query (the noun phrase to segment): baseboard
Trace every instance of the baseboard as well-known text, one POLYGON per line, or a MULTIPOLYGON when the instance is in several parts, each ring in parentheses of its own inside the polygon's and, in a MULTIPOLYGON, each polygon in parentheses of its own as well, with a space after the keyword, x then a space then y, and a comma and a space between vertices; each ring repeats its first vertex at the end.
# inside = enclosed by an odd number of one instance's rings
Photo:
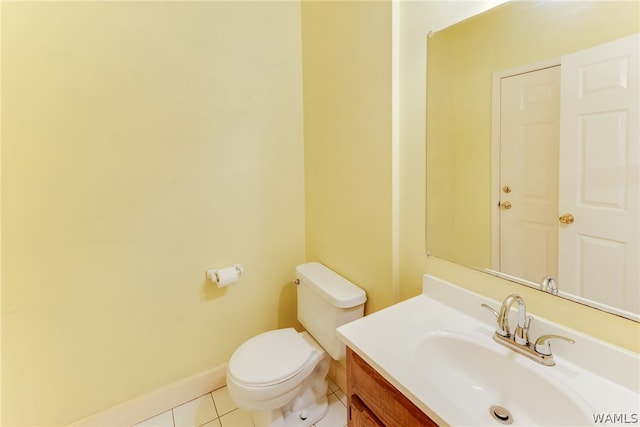
POLYGON ((144 420, 164 412, 216 389, 223 387, 226 383, 226 377, 227 363, 207 370, 177 382, 161 388, 90 416, 84 419, 72 423, 69 427, 95 427, 118 426, 132 426, 144 420))

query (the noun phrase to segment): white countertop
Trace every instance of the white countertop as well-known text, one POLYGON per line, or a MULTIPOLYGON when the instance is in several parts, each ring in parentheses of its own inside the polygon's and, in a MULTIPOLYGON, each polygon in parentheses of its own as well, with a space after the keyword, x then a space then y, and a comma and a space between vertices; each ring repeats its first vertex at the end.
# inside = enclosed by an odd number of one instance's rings
MULTIPOLYGON (((636 354, 608 344, 589 336, 563 327, 535 316, 535 330, 532 326, 532 338, 551 333, 573 338, 577 344, 553 341, 553 352, 558 365, 552 367, 542 366, 494 342, 492 338, 496 323, 493 315, 479 305, 485 303, 497 309, 501 302, 494 301, 426 274, 422 294, 337 328, 339 338, 436 422, 442 425, 499 425, 483 411, 480 415, 473 406, 457 401, 455 391, 444 380, 442 384, 430 384, 421 373, 425 370, 424 364, 429 362, 417 350, 419 344, 430 334, 440 331, 454 331, 472 336, 488 348, 522 365, 523 369, 537 372, 562 389, 579 391, 578 405, 588 419, 593 419, 594 414, 624 413, 628 417, 637 417, 640 410, 640 358, 636 354)), ((511 393, 518 394, 518 380, 514 378, 511 393)))

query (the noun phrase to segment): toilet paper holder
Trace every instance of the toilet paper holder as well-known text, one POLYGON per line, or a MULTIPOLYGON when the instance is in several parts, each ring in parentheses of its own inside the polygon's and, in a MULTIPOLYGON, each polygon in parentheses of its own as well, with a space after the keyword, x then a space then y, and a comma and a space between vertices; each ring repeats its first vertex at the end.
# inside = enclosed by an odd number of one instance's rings
POLYGON ((233 276, 238 276, 244 273, 244 268, 240 262, 231 266, 220 269, 208 269, 206 273, 207 278, 220 286, 225 286, 235 281, 233 276), (220 277, 224 275, 224 278, 220 277), (231 272, 231 277, 229 277, 231 272))

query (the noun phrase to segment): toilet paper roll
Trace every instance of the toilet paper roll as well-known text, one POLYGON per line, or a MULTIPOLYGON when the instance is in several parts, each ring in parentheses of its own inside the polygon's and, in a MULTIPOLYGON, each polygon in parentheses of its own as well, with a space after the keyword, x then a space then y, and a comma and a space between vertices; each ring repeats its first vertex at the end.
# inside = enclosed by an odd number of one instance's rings
POLYGON ((221 269, 217 270, 215 274, 216 276, 216 283, 219 288, 225 287, 238 281, 238 272, 235 266, 230 266, 232 267, 228 267, 221 269))

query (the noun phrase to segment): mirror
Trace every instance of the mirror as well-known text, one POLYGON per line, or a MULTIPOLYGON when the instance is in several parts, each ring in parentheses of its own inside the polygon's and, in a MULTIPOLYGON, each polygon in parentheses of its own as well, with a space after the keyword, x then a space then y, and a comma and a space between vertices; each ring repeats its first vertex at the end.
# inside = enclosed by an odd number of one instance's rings
MULTIPOLYGON (((623 254, 631 247, 637 252, 640 238, 638 207, 639 164, 637 123, 638 87, 630 87, 635 110, 635 125, 618 116, 598 131, 608 137, 627 132, 628 142, 605 148, 593 148, 589 141, 581 148, 581 157, 564 141, 576 140, 576 116, 567 121, 566 102, 578 86, 580 65, 573 62, 577 54, 639 32, 639 3, 622 1, 517 1, 504 4, 433 34, 428 38, 427 83, 427 191, 426 222, 428 254, 538 288, 546 277, 552 277, 560 288, 558 295, 636 320, 640 320, 640 269, 637 256, 625 265, 623 254), (615 217, 606 223, 620 224, 628 241, 603 247, 592 245, 583 232, 580 249, 567 249, 565 238, 569 229, 575 237, 588 215, 580 211, 564 210, 566 199, 599 203, 604 210, 613 211, 630 203, 635 206, 629 217, 622 222, 615 217), (545 193, 553 203, 552 226, 509 233, 507 214, 538 211, 521 197, 525 187, 538 199, 545 193), (544 113, 555 109, 554 120, 534 118, 535 126, 512 125, 510 102, 522 102, 522 96, 509 102, 508 91, 526 95, 535 103, 546 99, 556 107, 542 107, 544 113), (511 90, 511 81, 536 74, 543 69, 555 79, 538 85, 545 91, 532 91, 517 85, 511 90), (516 157, 500 157, 510 150, 507 136, 512 134, 525 139, 548 142, 537 147, 520 143, 516 157), (574 174, 565 165, 567 161, 579 169, 589 165, 600 170, 571 184, 574 174), (581 251, 582 258, 569 264, 562 255, 581 251), (576 262, 589 266, 602 265, 586 275, 575 266, 576 262), (519 178, 504 183, 510 168, 519 178), (547 187, 556 189, 547 195, 541 182, 551 180, 547 187), (622 278, 628 279, 624 289, 614 286, 622 278), (629 175, 622 175, 617 168, 621 163, 629 175), (635 189, 618 185, 634 183, 635 189), (525 160, 534 162, 529 166, 522 166, 525 160), (515 126, 515 132, 504 126, 515 126)), ((635 67, 629 74, 638 74, 636 55, 630 65, 635 67)), ((580 129, 591 129, 592 122, 585 121, 580 129)))

